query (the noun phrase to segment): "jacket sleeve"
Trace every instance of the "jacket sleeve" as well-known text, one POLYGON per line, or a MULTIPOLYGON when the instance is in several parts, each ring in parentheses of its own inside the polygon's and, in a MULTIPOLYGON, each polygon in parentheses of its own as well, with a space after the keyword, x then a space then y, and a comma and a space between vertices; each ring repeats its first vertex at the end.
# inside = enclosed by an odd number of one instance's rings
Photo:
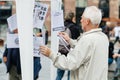
POLYGON ((70 39, 69 45, 70 43, 71 48, 74 48, 77 43, 77 40, 70 39))
POLYGON ((80 65, 81 65, 85 62, 86 62, 90 59, 92 46, 91 47, 91 42, 87 40, 87 42, 84 38, 84 40, 78 42, 74 49, 68 53, 67 57, 63 55, 58 55, 54 53, 50 53, 52 54, 48 57, 51 59, 52 59, 53 63, 55 66, 56 67, 61 69, 74 70, 80 67, 80 65))

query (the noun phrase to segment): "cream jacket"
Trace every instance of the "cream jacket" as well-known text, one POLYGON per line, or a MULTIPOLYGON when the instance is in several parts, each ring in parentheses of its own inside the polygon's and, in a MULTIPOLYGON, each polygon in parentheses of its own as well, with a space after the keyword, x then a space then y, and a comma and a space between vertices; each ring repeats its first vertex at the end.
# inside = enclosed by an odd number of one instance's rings
POLYGON ((102 30, 99 28, 97 29, 93 29, 90 31, 83 33, 83 35, 76 40, 72 40, 71 38, 70 44, 72 48, 73 46, 73 50, 71 50, 68 54, 66 58, 64 55, 61 55, 55 54, 53 51, 49 57, 53 62, 56 67, 59 68, 67 70, 70 70, 71 72, 71 76, 70 80, 107 80, 108 64, 108 50, 109 42, 107 37, 103 32, 102 34, 102 30))

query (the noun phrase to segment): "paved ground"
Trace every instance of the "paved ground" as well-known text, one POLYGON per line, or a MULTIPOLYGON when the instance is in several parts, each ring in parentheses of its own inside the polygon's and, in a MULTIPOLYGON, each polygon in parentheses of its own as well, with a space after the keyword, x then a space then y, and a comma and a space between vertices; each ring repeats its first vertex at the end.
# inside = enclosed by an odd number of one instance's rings
POLYGON ((6 72, 6 67, 3 62, 1 65, 0 63, 0 80, 8 80, 8 74, 6 72))
MULTIPOLYGON (((56 70, 56 69, 51 68, 52 63, 51 62, 49 59, 44 56, 42 56, 41 60, 42 68, 39 74, 39 76, 40 76, 38 80, 50 80, 51 76, 52 72, 51 74, 51 69, 56 70)), ((65 75, 63 79, 63 80, 67 80, 66 77, 66 72, 65 75)), ((56 76, 55 74, 54 78, 55 76, 56 76)), ((55 72, 56 74, 56 71, 55 72)), ((56 79, 54 79, 54 80, 55 80, 56 79)))
MULTIPOLYGON (((6 67, 4 63, 1 63, 0 66, 0 80, 8 80, 8 74, 6 72, 6 67)), ((4 48, 2 47, 0 47, 0 58, 2 57, 2 53, 1 52, 5 51, 4 50, 4 48)))

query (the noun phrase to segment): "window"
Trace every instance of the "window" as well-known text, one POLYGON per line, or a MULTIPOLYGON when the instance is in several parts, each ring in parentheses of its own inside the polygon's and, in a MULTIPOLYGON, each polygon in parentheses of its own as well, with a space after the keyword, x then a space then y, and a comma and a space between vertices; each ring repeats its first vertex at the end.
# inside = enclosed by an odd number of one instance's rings
POLYGON ((104 17, 109 17, 109 0, 99 0, 99 7, 101 10, 103 15, 101 16, 104 17))
POLYGON ((109 7, 109 0, 100 0, 99 3, 99 7, 101 8, 105 7, 109 7))
POLYGON ((6 19, 12 15, 12 3, 10 2, 4 1, 0 1, 0 23, 6 23, 6 19))
POLYGON ((85 8, 86 6, 87 8, 87 0, 76 0, 76 23, 79 24, 80 24, 81 17, 83 12, 85 8))
POLYGON ((79 7, 86 7, 87 5, 87 0, 76 0, 76 6, 79 7))

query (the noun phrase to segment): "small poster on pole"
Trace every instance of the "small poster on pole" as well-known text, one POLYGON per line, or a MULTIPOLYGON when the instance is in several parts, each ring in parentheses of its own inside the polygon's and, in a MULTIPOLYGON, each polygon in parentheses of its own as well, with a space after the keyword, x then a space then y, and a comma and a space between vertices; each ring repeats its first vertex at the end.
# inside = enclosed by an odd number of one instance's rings
POLYGON ((8 18, 7 17, 8 26, 11 32, 17 28, 17 21, 16 14, 13 15, 8 18))
POLYGON ((44 45, 43 38, 44 37, 38 37, 34 36, 33 39, 34 50, 33 50, 34 52, 33 56, 36 57, 40 57, 40 49, 39 49, 41 45, 44 45))
POLYGON ((52 18, 51 22, 52 24, 51 23, 52 27, 52 30, 55 31, 63 31, 65 29, 64 24, 63 14, 63 10, 58 10, 60 11, 52 11, 51 16, 51 20, 52 18))
POLYGON ((7 48, 19 48, 19 43, 18 34, 7 34, 7 48))
POLYGON ((34 27, 42 29, 43 24, 45 20, 45 17, 47 13, 49 6, 49 5, 38 2, 35 2, 34 10, 33 19, 33 23, 34 27))

